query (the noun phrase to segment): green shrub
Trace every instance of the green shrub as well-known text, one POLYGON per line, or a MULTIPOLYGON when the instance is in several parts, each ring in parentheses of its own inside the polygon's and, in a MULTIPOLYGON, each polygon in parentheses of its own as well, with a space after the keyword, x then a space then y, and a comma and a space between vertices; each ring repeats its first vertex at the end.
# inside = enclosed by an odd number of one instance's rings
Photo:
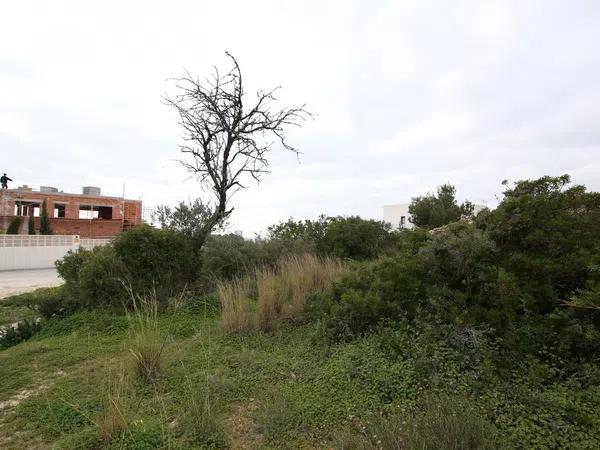
POLYGON ((318 243, 318 248, 321 254, 335 256, 341 258, 347 258, 359 260, 370 259, 375 257, 381 253, 393 247, 392 238, 389 231, 389 225, 379 221, 363 219, 357 216, 347 217, 339 217, 331 219, 325 230, 324 234, 318 243))
POLYGON ((194 314, 199 314, 212 315, 217 314, 220 310, 220 301, 218 295, 215 293, 211 293, 209 294, 192 296, 186 299, 185 298, 184 307, 185 311, 194 314))
POLYGON ((600 247, 600 192, 587 192, 584 186, 569 186, 571 180, 567 174, 560 177, 545 177, 535 180, 518 181, 513 188, 507 188, 501 202, 497 208, 477 219, 478 226, 487 231, 496 244, 499 252, 499 264, 515 276, 524 295, 524 306, 533 313, 546 314, 555 309, 559 302, 569 298, 575 290, 585 288, 589 265, 600 247))
POLYGON ((170 230, 161 230, 145 225, 119 235, 113 243, 114 251, 127 282, 135 292, 144 293, 156 290, 160 299, 179 293, 184 286, 192 281, 199 271, 199 263, 195 257, 191 240, 187 237, 177 232, 170 230))
POLYGON ((0 329, 0 349, 11 347, 31 338, 34 335, 40 330, 40 323, 35 319, 27 320, 29 319, 24 319, 14 324, 0 329))
POLYGON ((411 216, 410 221, 418 227, 429 229, 440 227, 459 220, 463 217, 469 218, 473 216, 474 205, 467 200, 459 206, 455 197, 456 191, 455 187, 449 184, 445 184, 437 188, 437 195, 430 193, 424 196, 419 196, 412 199, 408 210, 411 216))
POLYGON ((425 267, 421 258, 405 256, 383 258, 374 262, 361 264, 352 272, 335 284, 333 294, 317 295, 312 296, 309 301, 309 316, 322 322, 331 338, 342 339, 363 334, 373 330, 383 320, 395 320, 405 317, 414 318, 424 302, 427 282, 425 267))
POLYGON ((42 317, 48 319, 54 316, 58 316, 60 317, 68 315, 75 309, 75 305, 65 297, 64 289, 58 288, 53 289, 39 290, 35 294, 33 301, 42 317))
POLYGON ((161 303, 165 305, 169 296, 179 293, 193 278, 198 269, 189 238, 172 231, 155 229, 148 226, 143 226, 118 236, 112 245, 99 246, 91 250, 80 249, 76 252, 70 252, 56 264, 59 275, 65 280, 65 293, 75 303, 81 307, 92 308, 129 306, 131 299, 130 290, 136 294, 155 294, 161 303))
POLYGON ((56 263, 58 273, 65 281, 64 287, 65 295, 71 304, 82 308, 121 307, 129 299, 125 288, 126 276, 124 266, 111 245, 96 247, 91 250, 80 249, 75 252, 70 252, 61 260, 56 263))
POLYGON ((451 224, 443 231, 430 239, 420 248, 419 253, 425 260, 430 282, 428 289, 428 314, 439 323, 469 324, 474 325, 485 324, 499 331, 509 328, 515 321, 520 311, 520 291, 513 276, 497 266, 497 251, 496 246, 486 233, 467 223, 451 224))
POLYGON ((225 280, 231 280, 235 278, 241 277, 251 272, 268 261, 264 241, 258 240, 247 240, 240 236, 233 234, 226 235, 211 235, 207 240, 201 251, 202 255, 202 275, 204 280, 208 282, 218 279, 225 280))

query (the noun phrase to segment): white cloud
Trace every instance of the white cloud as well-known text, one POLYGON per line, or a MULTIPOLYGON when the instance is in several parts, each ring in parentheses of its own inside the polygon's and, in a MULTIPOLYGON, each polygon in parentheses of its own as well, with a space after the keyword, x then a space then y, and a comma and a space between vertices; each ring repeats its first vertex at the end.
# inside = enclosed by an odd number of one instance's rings
POLYGON ((0 138, 2 168, 20 183, 54 185, 77 192, 81 185, 100 184, 106 193, 120 194, 125 181, 130 197, 143 197, 145 204, 171 203, 201 195, 201 190, 176 163, 178 131, 176 117, 159 99, 172 87, 165 79, 181 74, 184 68, 198 75, 207 74, 213 64, 225 64, 224 50, 234 52, 242 67, 249 92, 282 84, 281 101, 287 104, 307 103, 317 116, 300 130, 290 130, 290 139, 304 151, 300 163, 286 151, 271 154, 271 175, 234 198, 236 209, 231 228, 251 233, 290 216, 312 218, 322 212, 380 217, 382 204, 406 201, 447 181, 455 183, 461 198, 493 202, 502 180, 570 172, 576 181, 600 190, 600 51, 600 3, 592 1, 441 1, 268 1, 242 2, 152 1, 100 2, 22 0, 5 5, 0 20, 0 138))

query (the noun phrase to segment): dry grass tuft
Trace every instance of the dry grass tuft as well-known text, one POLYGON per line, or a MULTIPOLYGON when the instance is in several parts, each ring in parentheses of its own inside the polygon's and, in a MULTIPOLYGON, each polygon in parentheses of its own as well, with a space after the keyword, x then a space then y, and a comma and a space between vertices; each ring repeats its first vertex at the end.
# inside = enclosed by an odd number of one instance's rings
POLYGON ((340 260, 331 258, 322 258, 309 254, 298 256, 293 256, 282 259, 279 264, 279 299, 284 302, 283 315, 286 320, 298 320, 302 318, 306 297, 311 294, 328 291, 336 280, 344 273, 344 266, 340 260))
POLYGON ((257 296, 257 321, 261 328, 266 330, 270 330, 275 328, 281 316, 281 312, 283 307, 283 303, 279 295, 278 282, 276 275, 271 269, 266 268, 257 270, 256 274, 257 296))
POLYGON ((107 379, 107 384, 105 388, 106 396, 104 400, 105 404, 105 408, 95 422, 103 442, 108 443, 119 438, 128 429, 129 423, 127 403, 127 391, 130 383, 124 370, 114 373, 109 373, 107 379))
POLYGON ((127 315, 132 333, 132 338, 130 351, 134 358, 135 366, 135 370, 140 379, 147 382, 154 383, 160 373, 163 363, 163 354, 167 339, 167 333, 163 333, 160 329, 158 318, 158 309, 159 305, 155 295, 147 297, 140 297, 132 296, 133 300, 133 311, 127 313, 127 315))
POLYGON ((268 268, 258 269, 253 276, 240 280, 218 284, 218 292, 222 307, 221 325, 224 330, 230 332, 245 332, 253 329, 274 330, 282 321, 297 321, 302 320, 306 298, 310 294, 328 291, 336 280, 344 273, 345 268, 340 260, 329 258, 321 258, 308 254, 298 256, 292 256, 281 259, 275 270, 268 268), (252 286, 256 292, 256 308, 253 307, 254 302, 251 298, 252 286))
POLYGON ((250 280, 246 279, 239 279, 229 282, 217 282, 217 291, 221 304, 221 314, 220 325, 223 330, 229 332, 245 332, 251 330, 253 326, 251 301, 249 297, 250 288, 250 280))

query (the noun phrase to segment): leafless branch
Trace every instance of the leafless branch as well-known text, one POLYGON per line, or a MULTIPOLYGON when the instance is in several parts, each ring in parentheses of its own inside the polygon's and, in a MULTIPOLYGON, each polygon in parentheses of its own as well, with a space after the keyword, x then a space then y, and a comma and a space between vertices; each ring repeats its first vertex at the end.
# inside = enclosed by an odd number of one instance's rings
POLYGON ((275 95, 280 87, 265 91, 259 91, 252 107, 245 107, 246 93, 243 87, 241 70, 237 61, 229 52, 225 53, 232 63, 232 68, 222 76, 216 67, 211 77, 202 81, 186 72, 184 77, 172 79, 179 93, 173 97, 165 96, 164 102, 177 110, 182 131, 180 150, 184 157, 180 162, 198 181, 214 193, 213 214, 203 230, 205 237, 231 214, 233 208, 228 208, 228 201, 235 192, 246 187, 242 179, 249 178, 259 182, 262 175, 268 173, 268 154, 276 145, 299 155, 299 150, 286 141, 284 131, 289 126, 298 126, 312 116, 304 106, 277 108, 275 95))

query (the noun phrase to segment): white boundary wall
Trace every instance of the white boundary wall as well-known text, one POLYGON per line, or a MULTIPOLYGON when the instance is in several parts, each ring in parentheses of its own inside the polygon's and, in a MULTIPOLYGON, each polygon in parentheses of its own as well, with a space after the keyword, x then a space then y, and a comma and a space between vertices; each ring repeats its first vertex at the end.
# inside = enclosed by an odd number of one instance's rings
POLYGON ((71 250, 76 251, 81 247, 86 249, 93 248, 99 245, 104 245, 110 242, 110 239, 81 239, 76 235, 0 235, 0 271, 11 270, 55 268, 55 261, 64 257, 67 252, 71 250))

